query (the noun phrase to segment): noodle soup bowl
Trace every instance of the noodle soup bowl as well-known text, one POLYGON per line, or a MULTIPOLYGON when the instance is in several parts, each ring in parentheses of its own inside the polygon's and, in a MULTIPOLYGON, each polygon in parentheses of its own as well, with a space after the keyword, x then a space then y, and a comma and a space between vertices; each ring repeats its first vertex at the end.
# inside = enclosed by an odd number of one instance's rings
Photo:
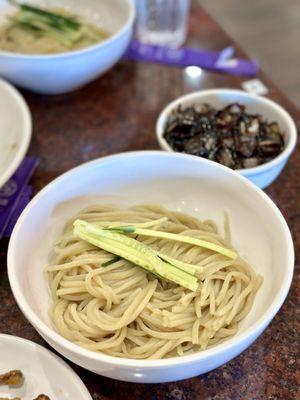
MULTIPOLYGON (((110 35, 105 40, 90 46, 77 50, 67 52, 50 54, 24 54, 0 50, 0 76, 8 80, 17 86, 39 93, 50 94, 56 94, 70 92, 90 82, 103 74, 108 70, 121 58, 127 47, 131 37, 135 13, 133 0, 87 0, 83 1, 77 0, 50 0, 44 1, 36 0, 29 3, 39 6, 46 7, 50 9, 63 8, 72 13, 78 15, 86 21, 102 29, 110 35)), ((4 25, 9 15, 17 9, 4 0, 0 0, 0 24, 4 25)))
POLYGON ((264 330, 278 311, 287 295, 292 280, 294 261, 293 245, 289 229, 281 213, 267 195, 246 179, 233 171, 216 163, 200 158, 181 154, 156 151, 125 153, 106 157, 84 164, 60 176, 38 193, 23 212, 15 227, 9 244, 8 257, 8 273, 12 291, 19 306, 24 315, 46 341, 61 354, 73 362, 98 374, 120 380, 135 382, 162 382, 179 380, 205 373, 229 361, 248 347, 264 330), (54 242, 60 237, 66 221, 87 206, 97 204, 112 204, 127 206, 146 202, 150 204, 161 204, 169 209, 184 212, 202 219, 213 219, 222 231, 224 210, 229 214, 233 244, 239 253, 264 279, 250 312, 240 323, 237 334, 202 351, 187 355, 159 360, 138 360, 114 357, 85 349, 67 340, 56 332, 49 318, 48 311, 52 302, 45 267, 50 262, 54 242))

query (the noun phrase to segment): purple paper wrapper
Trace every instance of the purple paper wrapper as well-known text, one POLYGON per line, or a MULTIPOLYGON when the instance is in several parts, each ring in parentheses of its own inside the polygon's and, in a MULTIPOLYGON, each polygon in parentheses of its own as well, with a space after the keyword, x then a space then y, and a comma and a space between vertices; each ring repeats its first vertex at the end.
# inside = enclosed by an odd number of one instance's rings
POLYGON ((31 198, 33 190, 31 186, 25 186, 21 192, 19 199, 16 205, 16 207, 7 225, 3 236, 6 237, 10 237, 13 229, 18 219, 22 212, 29 202, 31 198))
POLYGON ((0 239, 2 238, 5 231, 17 207, 23 191, 30 179, 37 165, 37 159, 30 157, 26 157, 22 162, 18 169, 5 185, 0 188, 0 239))
POLYGON ((190 48, 170 49, 172 48, 146 44, 136 41, 132 41, 129 46, 124 56, 125 59, 130 60, 149 62, 183 67, 192 66, 190 65, 197 66, 202 68, 219 72, 223 72, 235 75, 255 76, 257 74, 259 67, 257 61, 245 59, 233 58, 234 49, 232 47, 228 47, 219 52, 199 50, 190 48))

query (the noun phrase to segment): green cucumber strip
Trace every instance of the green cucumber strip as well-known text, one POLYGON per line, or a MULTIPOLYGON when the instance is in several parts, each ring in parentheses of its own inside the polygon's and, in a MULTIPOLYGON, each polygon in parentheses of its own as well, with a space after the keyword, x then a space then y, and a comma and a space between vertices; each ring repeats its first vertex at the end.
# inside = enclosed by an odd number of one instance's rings
POLYGON ((122 228, 119 230, 121 230, 126 227, 136 229, 137 227, 140 228, 150 228, 154 226, 167 221, 168 219, 167 217, 163 217, 158 219, 140 223, 117 222, 109 222, 105 221, 97 222, 93 222, 93 225, 105 228, 112 230, 116 228, 122 228))
MULTIPOLYGON (((190 244, 209 249, 218 253, 222 254, 227 257, 233 259, 237 258, 237 254, 234 251, 213 243, 187 236, 166 232, 155 230, 136 228, 132 233, 145 236, 154 237, 165 239, 172 240, 185 243, 190 244)), ((122 227, 118 230, 121 231, 122 227)))
POLYGON ((116 256, 110 260, 107 261, 101 264, 102 267, 105 267, 110 265, 120 260, 121 258, 120 256, 116 256))
POLYGON ((197 278, 190 274, 172 265, 161 260, 151 248, 125 235, 120 233, 99 228, 84 221, 76 220, 74 223, 74 234, 84 240, 111 253, 115 254, 133 263, 162 278, 176 283, 193 291, 197 290, 198 286, 197 278))
POLYGON ((33 14, 36 18, 42 18, 46 20, 47 19, 49 23, 54 23, 58 25, 67 27, 73 29, 79 29, 82 25, 72 17, 70 17, 64 16, 54 12, 42 9, 41 8, 26 4, 20 4, 19 6, 21 12, 25 12, 33 14))
POLYGON ((170 257, 166 255, 159 252, 157 254, 159 258, 160 258, 164 261, 169 263, 174 266, 194 276, 196 273, 197 272, 201 272, 203 271, 203 267, 187 263, 181 261, 170 257))

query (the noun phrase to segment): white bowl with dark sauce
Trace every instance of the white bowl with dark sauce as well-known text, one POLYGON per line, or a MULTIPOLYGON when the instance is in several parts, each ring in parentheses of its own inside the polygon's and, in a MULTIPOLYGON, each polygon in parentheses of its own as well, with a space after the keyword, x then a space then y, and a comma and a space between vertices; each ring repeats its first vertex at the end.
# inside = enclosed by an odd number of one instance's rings
POLYGON ((235 169, 235 171, 246 177, 260 188, 264 188, 271 184, 278 176, 281 172, 294 149, 296 144, 297 134, 296 126, 291 117, 282 107, 273 101, 263 97, 249 94, 240 90, 222 89, 212 89, 195 92, 178 98, 167 105, 159 115, 156 126, 156 133, 159 144, 162 149, 168 151, 175 151, 165 137, 165 132, 168 121, 171 115, 175 113, 179 106, 183 109, 192 106, 198 106, 206 104, 220 110, 231 104, 237 103, 245 106, 245 113, 253 115, 258 113, 267 124, 276 123, 279 128, 283 138, 283 143, 281 151, 272 159, 249 168, 253 159, 249 159, 248 165, 235 169))

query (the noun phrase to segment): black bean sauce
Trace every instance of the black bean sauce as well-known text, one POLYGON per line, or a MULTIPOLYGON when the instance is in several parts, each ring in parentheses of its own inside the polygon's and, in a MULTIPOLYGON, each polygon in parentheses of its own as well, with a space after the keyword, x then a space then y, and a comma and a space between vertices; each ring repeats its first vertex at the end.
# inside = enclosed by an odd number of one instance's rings
POLYGON ((269 161, 281 153, 284 147, 284 136, 276 122, 269 123, 259 114, 248 114, 244 105, 233 103, 222 109, 218 110, 207 104, 195 105, 188 107, 184 109, 180 106, 172 112, 166 124, 165 130, 163 135, 169 145, 177 152, 182 152, 206 158, 220 163, 233 169, 251 168, 269 161))

